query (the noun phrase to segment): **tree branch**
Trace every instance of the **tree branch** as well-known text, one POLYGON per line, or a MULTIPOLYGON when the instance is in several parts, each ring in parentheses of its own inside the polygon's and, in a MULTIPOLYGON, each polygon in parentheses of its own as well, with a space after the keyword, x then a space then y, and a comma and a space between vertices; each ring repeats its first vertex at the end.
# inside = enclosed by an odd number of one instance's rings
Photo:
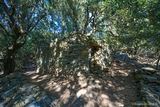
POLYGON ((89 10, 87 5, 86 12, 86 21, 84 25, 83 33, 84 33, 85 35, 86 31, 89 21, 89 10))
POLYGON ((4 30, 7 35, 11 35, 10 34, 2 24, 0 22, 0 27, 4 30))
POLYGON ((27 33, 31 32, 37 25, 46 15, 46 13, 42 14, 39 18, 34 24, 29 27, 31 28, 28 28, 27 33))

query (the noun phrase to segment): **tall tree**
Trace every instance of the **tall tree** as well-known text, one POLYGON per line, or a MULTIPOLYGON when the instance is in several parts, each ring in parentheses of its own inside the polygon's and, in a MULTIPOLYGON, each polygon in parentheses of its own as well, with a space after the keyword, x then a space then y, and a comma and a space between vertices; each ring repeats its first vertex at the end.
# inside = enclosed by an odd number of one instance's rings
POLYGON ((31 31, 35 28, 42 19, 43 18, 46 16, 46 12, 44 8, 45 3, 41 0, 29 0, 25 1, 21 0, 1 0, 0 3, 0 11, 1 9, 0 17, 1 21, 0 22, 0 30, 2 31, 2 35, 6 38, 10 38, 5 49, 5 53, 3 62, 4 66, 4 73, 7 74, 14 72, 15 68, 15 57, 18 50, 26 43, 27 37, 31 31))

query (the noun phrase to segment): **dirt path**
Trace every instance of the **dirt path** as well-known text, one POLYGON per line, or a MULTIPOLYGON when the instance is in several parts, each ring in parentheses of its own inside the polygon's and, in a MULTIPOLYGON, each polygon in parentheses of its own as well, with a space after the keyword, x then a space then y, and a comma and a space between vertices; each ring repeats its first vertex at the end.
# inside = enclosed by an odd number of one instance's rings
POLYGON ((31 83, 41 87, 41 89, 42 89, 57 97, 52 102, 52 104, 56 105, 56 107, 128 107, 132 105, 136 100, 137 97, 135 83, 131 72, 131 68, 129 67, 127 68, 128 65, 117 65, 115 64, 110 71, 99 75, 95 74, 90 75, 82 73, 78 73, 73 75, 69 75, 65 74, 58 77, 52 76, 51 74, 45 75, 40 75, 33 72, 29 72, 25 73, 29 79, 31 83), (126 66, 125 68, 123 67, 126 66))
POLYGON ((117 64, 113 64, 112 68, 108 72, 104 72, 97 74, 88 74, 80 72, 71 75, 64 73, 57 77, 53 74, 46 74, 42 75, 38 74, 34 71, 30 71, 23 73, 14 73, 6 77, 0 79, 0 107, 128 107, 133 105, 137 97, 135 83, 131 72, 133 68, 126 64, 118 63, 117 64))

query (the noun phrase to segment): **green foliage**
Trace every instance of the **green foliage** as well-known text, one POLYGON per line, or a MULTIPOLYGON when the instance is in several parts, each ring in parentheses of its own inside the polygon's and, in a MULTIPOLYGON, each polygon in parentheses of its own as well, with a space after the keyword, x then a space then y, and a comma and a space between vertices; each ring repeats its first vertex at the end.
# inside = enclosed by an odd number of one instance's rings
MULTIPOLYGON (((36 53, 37 48, 42 45, 48 46, 55 37, 59 37, 66 36, 66 38, 69 34, 76 33, 81 34, 82 37, 91 37, 91 40, 98 40, 100 39, 108 44, 113 48, 117 49, 123 47, 127 47, 136 48, 138 47, 142 49, 147 48, 155 50, 160 49, 160 32, 159 34, 160 26, 160 9, 159 0, 53 0, 13 0, 8 2, 8 5, 15 7, 15 12, 13 17, 18 26, 19 31, 25 32, 27 36, 14 36, 18 34, 11 23, 13 21, 7 15, 3 8, 3 5, 0 5, 0 19, 2 19, 0 22, 0 50, 5 56, 7 48, 12 46, 15 40, 18 42, 24 42, 25 44, 21 50, 18 50, 18 55, 22 57, 25 54, 36 53)), ((13 13, 9 11, 9 15, 13 13)))

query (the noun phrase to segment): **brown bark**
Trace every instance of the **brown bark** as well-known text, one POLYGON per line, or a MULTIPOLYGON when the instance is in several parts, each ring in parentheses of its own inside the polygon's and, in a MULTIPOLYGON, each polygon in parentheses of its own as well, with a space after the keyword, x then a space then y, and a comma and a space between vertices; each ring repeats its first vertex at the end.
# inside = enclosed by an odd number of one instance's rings
POLYGON ((41 19, 45 17, 46 13, 43 13, 39 15, 36 21, 34 20, 36 19, 32 19, 32 15, 33 15, 34 15, 34 11, 31 16, 29 13, 24 16, 21 16, 21 21, 17 20, 18 16, 16 12, 16 10, 18 10, 16 6, 16 3, 10 3, 10 1, 0 0, 0 6, 2 6, 4 12, 8 18, 8 23, 10 27, 11 31, 10 31, 9 31, 5 28, 3 24, 0 24, 0 27, 5 31, 6 35, 10 36, 12 39, 12 41, 10 41, 11 45, 11 46, 7 48, 5 57, 4 58, 3 65, 4 63, 4 74, 8 74, 14 72, 15 70, 15 57, 18 50, 24 45, 26 41, 26 37, 28 34, 30 32, 35 28, 40 21, 41 19), (28 17, 29 17, 27 26, 23 28, 23 23, 20 23, 26 21, 24 20, 27 15, 29 15, 28 17), (20 39, 22 43, 20 43, 18 42, 20 39), (5 2, 9 2, 8 4, 5 2), (10 34, 9 32, 10 32, 12 33, 10 34), (9 5, 11 6, 8 6, 9 5))
POLYGON ((4 60, 4 74, 7 75, 15 71, 15 55, 13 54, 7 54, 5 59, 4 60))
POLYGON ((159 69, 159 65, 160 59, 160 54, 159 56, 156 63, 156 68, 159 69))
POLYGON ((5 55, 3 63, 4 65, 4 74, 7 75, 14 72, 15 70, 15 64, 16 66, 15 59, 15 55, 18 50, 25 44, 25 42, 23 43, 18 43, 15 41, 10 50, 10 48, 7 49, 6 57, 5 55))

